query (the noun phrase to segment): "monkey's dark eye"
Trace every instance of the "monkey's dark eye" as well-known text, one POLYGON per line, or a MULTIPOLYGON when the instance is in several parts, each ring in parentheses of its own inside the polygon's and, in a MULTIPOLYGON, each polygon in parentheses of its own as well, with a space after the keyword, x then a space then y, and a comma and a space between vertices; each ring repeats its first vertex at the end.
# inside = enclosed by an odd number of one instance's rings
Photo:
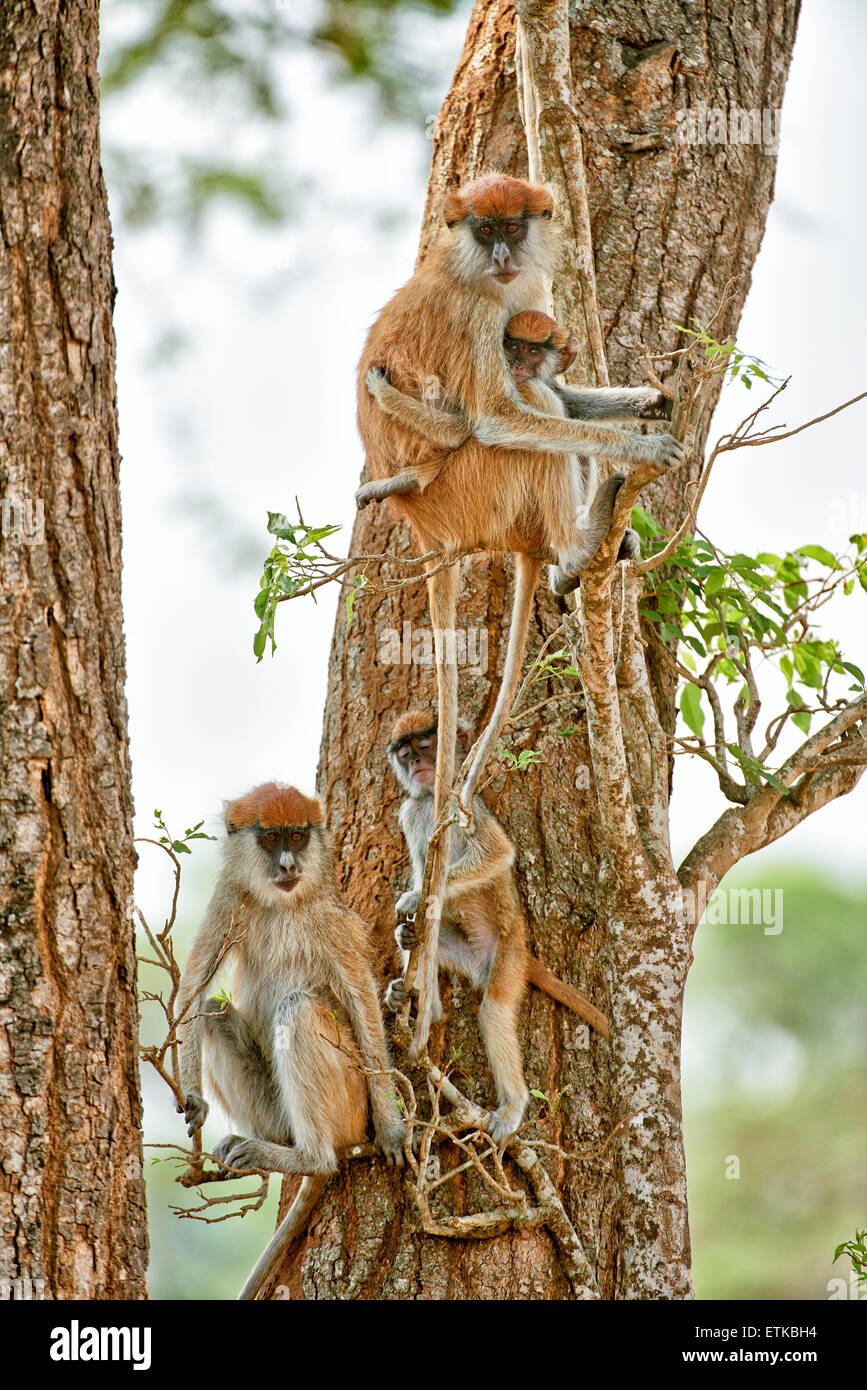
POLYGON ((262 835, 261 842, 266 848, 271 849, 275 848, 279 841, 279 835, 273 830, 262 835))
POLYGON ((520 229, 520 224, 512 222, 506 225, 506 229, 507 234, 511 235, 515 235, 520 229))
POLYGON ((417 740, 416 745, 416 749, 425 749, 431 746, 432 739, 429 738, 417 740))
POLYGON ((397 758, 404 761, 408 758, 410 751, 410 746, 407 744, 403 744, 397 751, 397 758))
POLYGON ((480 235, 485 236, 491 236, 493 233, 493 227, 487 223, 483 225, 478 228, 480 235))
POLYGON ((306 839, 306 834, 302 831, 299 830, 291 832, 290 839, 293 843, 299 843, 306 839))

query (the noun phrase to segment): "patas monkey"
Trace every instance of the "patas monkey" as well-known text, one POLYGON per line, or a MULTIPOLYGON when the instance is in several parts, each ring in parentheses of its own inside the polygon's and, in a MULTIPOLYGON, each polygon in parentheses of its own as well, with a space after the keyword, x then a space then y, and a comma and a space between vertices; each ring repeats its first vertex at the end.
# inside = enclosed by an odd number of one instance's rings
MULTIPOLYGON (((514 382, 520 386, 529 381, 541 381, 552 393, 549 410, 574 418, 615 418, 638 414, 657 419, 669 405, 661 393, 640 388, 611 388, 579 390, 557 382, 556 377, 568 370, 577 353, 577 343, 548 315, 531 309, 509 319, 503 345, 514 382)), ((393 390, 386 381, 382 391, 382 406, 443 452, 439 463, 428 464, 423 475, 411 468, 386 480, 362 485, 355 494, 358 507, 401 493, 408 494, 426 490, 448 463, 449 453, 467 441, 472 431, 465 413, 446 410, 393 390)), ((586 559, 593 555, 607 532, 611 510, 611 495, 620 484, 610 483, 597 499, 598 477, 594 461, 571 456, 569 461, 572 471, 572 504, 576 525, 583 533, 586 559)), ((573 576, 566 576, 558 566, 550 569, 550 584, 555 593, 573 587, 573 576)), ((627 531, 617 559, 633 557, 639 549, 635 532, 627 531)))
MULTIPOLYGON (((587 556, 584 538, 575 521, 572 452, 668 466, 682 458, 682 445, 669 435, 643 436, 610 424, 568 420, 552 412, 552 394, 543 381, 514 382, 502 344, 509 319, 524 308, 544 309, 559 246, 548 189, 500 174, 489 174, 446 198, 441 235, 420 268, 382 311, 371 330, 359 365, 358 422, 373 482, 415 469, 421 480, 433 464, 438 474, 433 484, 411 494, 392 496, 390 505, 409 522, 422 553, 436 550, 456 554, 473 548, 516 552, 516 581, 509 641, 499 695, 490 722, 471 753, 465 782, 472 787, 494 744, 517 689, 534 592, 543 559, 552 548, 556 552, 560 592, 574 587, 587 556), (392 413, 395 393, 412 392, 420 381, 436 390, 446 409, 463 410, 476 436, 453 452, 445 470, 438 450, 392 413)), ((454 660, 445 660, 443 635, 454 629, 459 576, 457 564, 430 576, 430 610, 435 639, 440 723, 435 803, 438 818, 452 782, 457 720, 457 672, 454 660)), ((436 976, 438 922, 435 913, 429 917, 423 943, 419 1013, 410 1056, 419 1056, 428 1038, 436 976)), ((431 894, 436 902, 448 859, 448 828, 440 845, 431 894)), ((612 510, 619 480, 610 478, 598 494, 612 510)))
MULTIPOLYGON (((500 1145, 520 1126, 528 1098, 517 1031, 518 1011, 528 981, 571 1009, 607 1039, 610 1035, 607 1017, 527 951, 525 920, 514 878, 515 851, 507 835, 479 797, 474 804, 472 833, 454 832, 440 921, 438 964, 470 979, 482 992, 479 1022, 495 1083, 498 1106, 491 1125, 492 1138, 500 1145)), ((399 920, 417 914, 428 845, 434 824, 433 791, 437 754, 437 718, 430 711, 414 710, 400 717, 394 727, 387 755, 398 782, 407 794, 398 816, 410 852, 414 887, 402 896, 395 907, 399 920)), ((406 953, 418 944, 411 924, 400 920, 395 934, 399 948, 406 953)), ((407 997, 403 979, 391 981, 385 997, 388 1007, 399 1010, 407 997)), ((438 987, 434 995, 433 1022, 441 1016, 438 987)))
POLYGON ((228 1115, 236 1129, 214 1148, 214 1157, 230 1166, 307 1174, 294 1203, 240 1295, 252 1299, 291 1240, 305 1228, 307 1216, 337 1165, 337 1150, 366 1142, 369 1106, 377 1145, 390 1163, 402 1164, 406 1131, 394 1101, 381 1014, 367 953, 367 927, 342 901, 335 881, 331 846, 319 802, 282 783, 265 783, 227 806, 223 870, 193 944, 180 985, 177 1010, 187 1018, 181 1027, 181 1076, 189 1134, 201 1128, 209 1111, 202 1086, 228 1115), (231 951, 236 976, 232 1002, 203 996, 228 937, 241 937, 231 951))

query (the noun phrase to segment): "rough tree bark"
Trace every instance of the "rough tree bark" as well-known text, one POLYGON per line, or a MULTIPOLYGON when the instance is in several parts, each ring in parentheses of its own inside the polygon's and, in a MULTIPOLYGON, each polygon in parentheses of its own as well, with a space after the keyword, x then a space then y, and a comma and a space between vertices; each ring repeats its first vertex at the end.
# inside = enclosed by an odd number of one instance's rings
POLYGON ((98 0, 9 0, 0 11, 0 284, 2 321, 0 479, 3 525, 0 541, 0 959, 0 1125, 0 1267, 6 1296, 76 1299, 145 1297, 147 1247, 141 1153, 132 907, 133 845, 120 583, 121 552, 110 226, 98 152, 98 0))
MULTIPOLYGON (((657 864, 652 909, 641 913, 641 875, 631 884, 602 856, 586 716, 580 699, 558 707, 559 719, 523 725, 521 741, 545 753, 545 764, 496 782, 486 797, 518 846, 518 876, 534 951, 612 1016, 613 1042, 581 1045, 579 1020, 532 990, 521 1016, 529 1084, 549 1094, 569 1087, 550 1134, 567 1149, 595 1140, 601 1148, 590 1162, 551 1161, 547 1166, 591 1261, 602 1298, 682 1298, 691 1296, 690 1254, 680 1113, 680 1025, 692 928, 655 909, 678 880, 657 864), (611 1131, 643 1102, 634 1062, 644 1048, 651 1113, 622 1125, 608 1149, 600 1151, 611 1131)), ((711 318, 731 277, 739 277, 718 334, 735 333, 772 195, 776 152, 767 146, 690 144, 677 140, 678 119, 696 104, 753 111, 780 107, 800 8, 786 0, 733 6, 720 0, 619 0, 615 5, 573 7, 570 37, 574 100, 582 125, 600 310, 611 381, 638 384, 637 345, 664 352, 676 346, 674 324, 711 318)), ((421 584, 361 607, 350 629, 341 606, 335 626, 319 776, 349 901, 371 924, 383 978, 395 973, 393 902, 407 875, 407 860, 395 816, 396 796, 383 756, 395 713, 435 701, 434 669, 380 660, 383 633, 430 626, 421 584)), ((292 1298, 556 1298, 576 1296, 548 1230, 512 1230, 486 1241, 451 1241, 423 1235, 400 1179, 378 1165, 354 1164, 331 1183, 307 1234, 280 1274, 292 1298)), ((447 187, 492 166, 526 176, 526 145, 515 96, 515 13, 509 0, 479 0, 471 17, 464 51, 437 125, 421 255, 430 243, 437 200, 447 187)), ((463 711, 478 724, 491 713, 504 646, 511 568, 498 558, 478 557, 465 563, 460 623, 490 634, 489 667, 485 674, 460 673, 463 711)), ((493 1097, 470 988, 456 982, 432 1055, 462 1047, 459 1081, 483 1104, 493 1097)), ((646 778, 668 785, 672 770, 665 746, 647 749, 639 698, 623 706, 632 786, 646 778)), ((371 507, 357 521, 350 553, 410 552, 408 535, 371 507)), ((685 515, 684 491, 699 462, 651 485, 641 502, 665 527, 675 528, 685 515)), ((674 686, 668 670, 651 664, 653 696, 665 733, 674 731, 674 686)), ((531 654, 562 619, 567 607, 539 590, 531 654)), ((465 1175, 442 1190, 454 1213, 481 1205, 475 1177, 465 1175)), ((698 430, 699 447, 706 437, 711 401, 698 430)), ((600 621, 591 595, 585 623, 600 621)))

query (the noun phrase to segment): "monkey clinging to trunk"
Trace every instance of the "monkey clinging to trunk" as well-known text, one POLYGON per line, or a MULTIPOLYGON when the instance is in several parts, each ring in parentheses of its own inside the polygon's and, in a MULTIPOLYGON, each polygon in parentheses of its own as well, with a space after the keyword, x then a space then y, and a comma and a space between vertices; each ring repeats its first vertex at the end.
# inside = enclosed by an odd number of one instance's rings
MULTIPOLYGON (((515 848, 479 796, 474 804, 472 832, 454 832, 440 924, 438 964, 462 974, 483 991, 478 1020, 493 1073, 498 1103, 491 1126, 491 1136, 501 1145, 521 1124, 528 1097, 517 1030, 518 1010, 528 981, 574 1011, 606 1039, 610 1036, 607 1017, 578 992, 527 952, 525 921, 514 878, 515 848)), ((397 903, 397 917, 413 917, 418 911, 428 843, 434 824, 433 788, 437 754, 437 720, 430 711, 414 710, 400 717, 394 727, 387 757, 406 796, 398 816, 410 852, 414 885, 397 903)), ((404 953, 417 945, 414 929, 405 921, 399 923, 395 938, 404 953)), ((406 999, 404 980, 394 980, 387 989, 386 1004, 398 1010, 406 999)), ((433 1009, 434 1021, 441 1015, 437 988, 433 1009)))

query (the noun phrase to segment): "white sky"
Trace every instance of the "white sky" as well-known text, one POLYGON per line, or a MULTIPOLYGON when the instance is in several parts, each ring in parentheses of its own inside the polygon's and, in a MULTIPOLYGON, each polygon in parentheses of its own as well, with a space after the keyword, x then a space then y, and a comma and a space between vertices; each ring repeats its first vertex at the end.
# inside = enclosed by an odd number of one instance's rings
MULTIPOLYGON (((198 253, 186 252, 175 230, 127 238, 117 227, 117 329, 124 514, 124 594, 137 833, 148 834, 154 805, 177 831, 204 816, 215 831, 222 801, 271 776, 313 788, 336 595, 285 605, 278 617, 278 655, 255 664, 253 599, 267 546, 266 510, 292 511, 297 492, 308 520, 350 526, 362 457, 354 421, 354 369, 368 323, 411 270, 425 189, 425 148, 419 132, 380 127, 362 93, 323 84, 321 64, 303 55, 285 65, 293 118, 284 138, 286 166, 311 178, 316 191, 288 229, 266 235, 235 214, 219 216, 198 253), (149 366, 164 324, 182 328, 190 350, 149 366), (375 224, 368 212, 376 198, 389 215, 375 224)), ((828 409, 867 386, 863 333, 865 296, 863 140, 867 114, 863 69, 865 24, 854 0, 806 2, 785 102, 776 194, 738 341, 793 380, 777 417, 793 425, 828 409)), ((867 530, 866 402, 826 425, 773 448, 743 451, 720 462, 702 508, 702 526, 724 550, 783 550, 811 541, 839 549, 852 530, 867 530)), ((864 877, 867 784, 814 817, 763 858, 773 882, 773 856, 820 862, 842 875, 864 877)), ((191 110, 152 85, 105 108, 107 136, 135 140, 142 128, 168 146, 191 110)), ((672 834, 679 855, 724 806, 711 773, 695 760, 680 759, 676 779, 672 834)), ((867 597, 859 591, 827 614, 827 633, 841 638, 844 657, 867 664, 867 597)), ((420 42, 436 45, 445 84, 459 52, 463 22, 419 25, 420 42)), ((165 905, 164 882, 146 848, 138 896, 157 917, 165 905)), ((746 413, 750 398, 736 385, 728 387, 713 428, 714 435, 746 413)), ((199 139, 206 150, 214 131, 203 111, 199 139)), ((205 846, 195 878, 206 874, 213 849, 205 846)))

